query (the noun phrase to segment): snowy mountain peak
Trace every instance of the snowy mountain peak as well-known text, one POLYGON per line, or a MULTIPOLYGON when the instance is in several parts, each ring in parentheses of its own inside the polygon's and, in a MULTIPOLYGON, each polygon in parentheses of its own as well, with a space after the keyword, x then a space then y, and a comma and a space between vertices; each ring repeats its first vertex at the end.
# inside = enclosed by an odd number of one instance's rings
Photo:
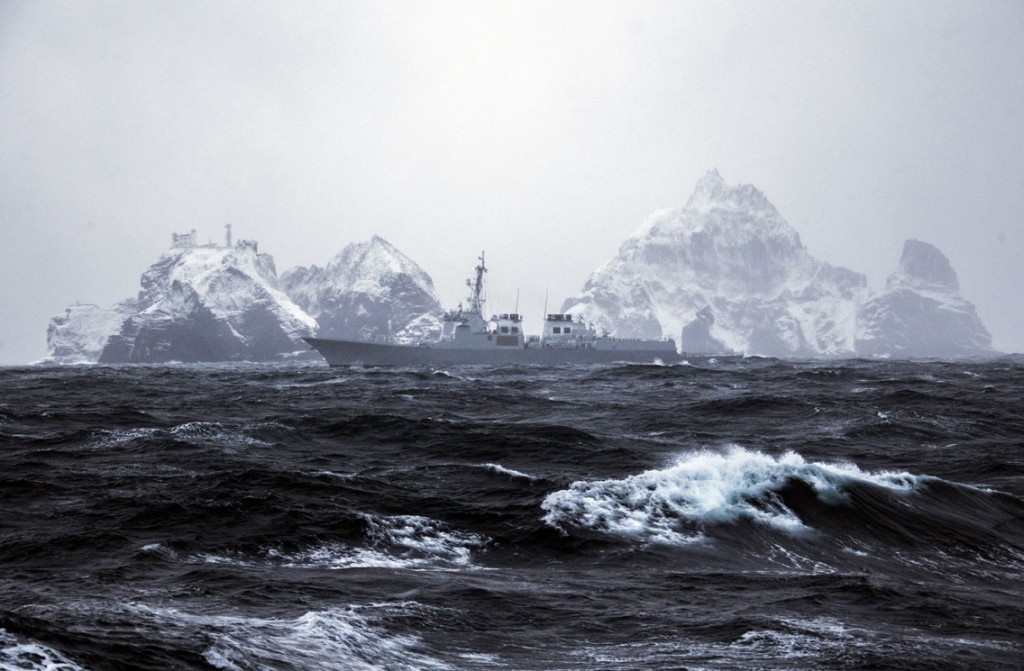
POLYGON ((873 296, 860 307, 858 319, 857 353, 869 355, 911 357, 957 357, 987 355, 992 353, 991 336, 978 316, 974 305, 960 296, 958 278, 949 261, 935 246, 916 240, 907 240, 897 269, 889 276, 885 290, 873 296))
POLYGON ((368 242, 349 244, 330 261, 324 270, 328 274, 345 283, 344 289, 356 289, 358 284, 368 282, 379 285, 381 281, 393 276, 408 275, 417 283, 433 292, 432 279, 413 261, 381 236, 374 234, 368 242))
POLYGON ((887 288, 892 289, 900 287, 955 293, 960 290, 958 277, 946 256, 933 245, 917 240, 910 239, 905 242, 898 268, 887 279, 887 288))
POLYGON ((202 297, 203 304, 215 314, 224 318, 231 318, 253 300, 268 300, 296 332, 307 333, 315 329, 317 323, 277 288, 277 278, 273 258, 268 254, 258 254, 255 245, 242 242, 232 247, 198 247, 166 253, 142 275, 139 302, 153 311, 165 308, 167 297, 175 293, 179 287, 187 287, 202 297))
POLYGON ((725 191, 726 185, 724 180, 717 169, 712 169, 705 174, 698 182, 692 195, 691 199, 700 194, 708 197, 712 197, 725 191))
POLYGON ((684 207, 658 210, 652 214, 624 244, 620 253, 625 253, 652 238, 663 238, 666 243, 677 244, 680 238, 714 238, 716 248, 743 246, 754 239, 772 238, 779 246, 803 249, 798 235, 759 189, 750 184, 728 185, 716 170, 712 170, 699 180, 684 207))
POLYGON ((368 242, 349 244, 323 268, 315 266, 293 268, 282 275, 281 284, 292 299, 319 322, 319 336, 366 340, 382 338, 403 342, 421 340, 430 330, 439 329, 442 310, 429 275, 412 260, 380 236, 374 235, 368 242))
POLYGON ((696 212, 704 212, 716 210, 735 211, 750 213, 761 212, 764 218, 775 218, 781 216, 760 190, 750 184, 744 184, 731 186, 726 183, 717 170, 711 170, 699 180, 684 209, 696 212))
POLYGON ((579 296, 567 299, 562 312, 574 311, 622 337, 684 336, 683 347, 690 351, 729 350, 778 355, 826 355, 852 347, 854 312, 853 303, 866 289, 866 279, 860 274, 820 262, 807 254, 796 232, 758 189, 751 185, 729 186, 715 170, 703 176, 684 207, 656 212, 621 247, 617 256, 590 277, 579 296))

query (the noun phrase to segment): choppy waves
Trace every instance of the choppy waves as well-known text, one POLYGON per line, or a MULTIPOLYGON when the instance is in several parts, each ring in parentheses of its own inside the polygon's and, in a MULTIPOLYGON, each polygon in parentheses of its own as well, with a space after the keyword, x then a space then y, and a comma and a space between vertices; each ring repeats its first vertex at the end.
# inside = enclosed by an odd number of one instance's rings
POLYGON ((1024 502, 1019 497, 931 476, 891 471, 866 471, 848 462, 812 462, 791 451, 776 456, 735 446, 726 450, 688 452, 666 466, 621 478, 574 482, 571 486, 548 494, 541 504, 544 522, 569 537, 617 539, 637 548, 659 546, 694 549, 706 564, 738 570, 793 571, 821 574, 902 569, 901 573, 933 580, 937 575, 960 584, 989 575, 1024 576, 1024 552, 1020 533, 1024 528, 1024 502))
POLYGON ((673 366, 337 371, 315 366, 199 366, 0 369, 0 670, 67 671, 137 668, 226 669, 595 669, 1016 669, 1022 650, 1024 562, 1024 367, 1013 361, 968 364, 865 362, 804 363, 724 358, 673 366))
MULTIPOLYGON (((51 608, 33 608, 30 615, 41 618, 59 616, 79 626, 102 622, 130 627, 139 642, 133 646, 129 639, 102 633, 99 637, 114 652, 110 657, 82 666, 46 645, 22 640, 0 629, 0 669, 40 671, 82 671, 86 668, 170 668, 201 660, 209 667, 231 671, 280 668, 349 671, 361 669, 392 669, 399 671, 454 668, 430 651, 417 636, 390 632, 387 622, 429 616, 429 609, 413 602, 397 602, 313 610, 290 617, 264 617, 195 612, 180 607, 127 603, 80 602, 55 610, 51 608)), ((55 636, 70 644, 75 636, 55 636)))

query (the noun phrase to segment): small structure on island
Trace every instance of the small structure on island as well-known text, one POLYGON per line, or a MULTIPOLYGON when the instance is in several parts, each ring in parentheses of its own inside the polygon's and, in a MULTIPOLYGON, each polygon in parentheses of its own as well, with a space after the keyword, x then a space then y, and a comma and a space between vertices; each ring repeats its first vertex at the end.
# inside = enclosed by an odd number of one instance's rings
POLYGON ((192 249, 197 247, 197 234, 195 229, 193 229, 188 233, 182 234, 176 233, 172 233, 172 248, 177 249, 192 249))
POLYGON ((225 224, 225 243, 222 247, 213 242, 203 245, 199 244, 196 230, 194 229, 187 233, 172 233, 172 249, 187 250, 202 248, 220 248, 224 249, 241 248, 251 248, 255 253, 257 250, 257 245, 256 241, 250 240, 239 240, 233 244, 232 229, 232 224, 225 224))

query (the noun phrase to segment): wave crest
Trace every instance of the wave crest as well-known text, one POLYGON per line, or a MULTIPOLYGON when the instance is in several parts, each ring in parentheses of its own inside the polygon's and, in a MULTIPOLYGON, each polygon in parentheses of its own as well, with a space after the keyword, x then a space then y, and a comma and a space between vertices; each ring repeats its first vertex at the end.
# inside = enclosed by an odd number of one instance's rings
POLYGON ((786 504, 780 494, 789 483, 799 481, 810 487, 822 503, 835 506, 848 502, 847 488, 853 483, 864 483, 898 491, 910 491, 922 478, 906 473, 871 473, 862 471, 855 465, 808 462, 800 455, 791 451, 777 457, 735 446, 725 453, 703 451, 684 455, 667 468, 651 470, 621 479, 573 483, 569 488, 549 494, 542 503, 545 523, 560 529, 571 527, 598 531, 625 538, 663 544, 685 544, 704 539, 703 528, 708 525, 729 523, 744 519, 788 533, 806 532, 809 528, 786 504))

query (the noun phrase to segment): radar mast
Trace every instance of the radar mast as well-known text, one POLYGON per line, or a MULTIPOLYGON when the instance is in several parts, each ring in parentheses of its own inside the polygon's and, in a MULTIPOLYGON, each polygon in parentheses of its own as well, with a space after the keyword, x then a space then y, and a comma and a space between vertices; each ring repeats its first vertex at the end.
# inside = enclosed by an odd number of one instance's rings
POLYGON ((475 266, 476 275, 475 282, 470 279, 466 279, 466 283, 471 289, 471 294, 468 299, 471 311, 483 317, 483 306, 485 301, 483 295, 483 276, 487 271, 484 252, 482 251, 479 257, 479 265, 475 266))

